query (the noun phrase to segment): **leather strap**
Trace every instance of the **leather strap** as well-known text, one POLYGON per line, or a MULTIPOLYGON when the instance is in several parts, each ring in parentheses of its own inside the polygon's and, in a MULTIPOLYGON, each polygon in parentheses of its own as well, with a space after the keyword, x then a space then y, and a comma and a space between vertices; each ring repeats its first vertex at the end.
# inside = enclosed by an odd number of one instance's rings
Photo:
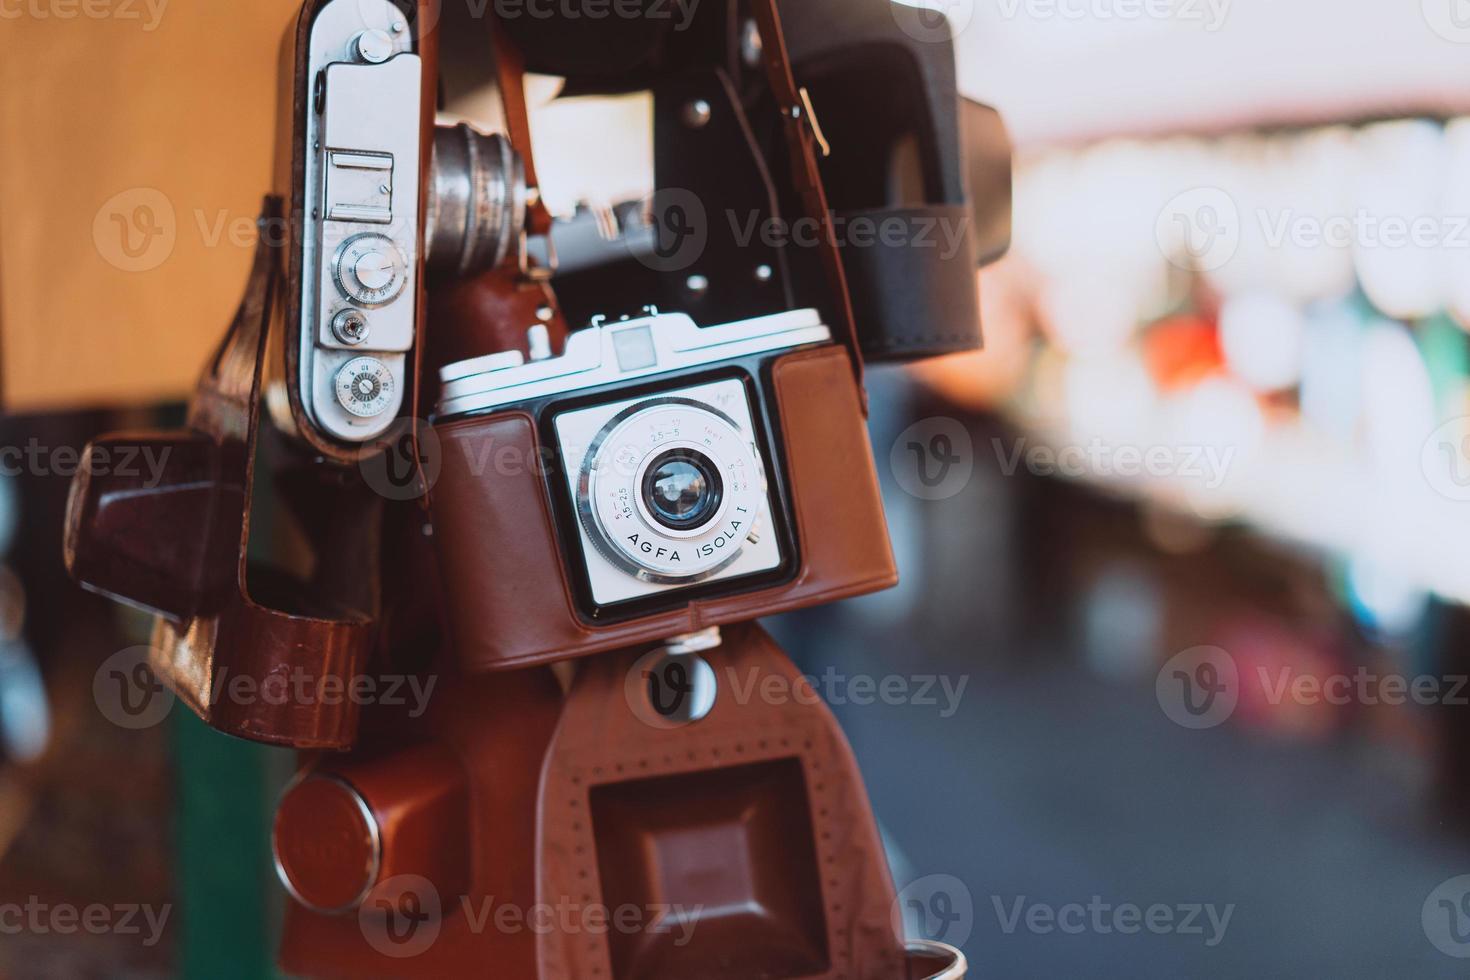
POLYGON ((527 221, 529 230, 536 235, 546 235, 550 233, 553 218, 541 198, 536 174, 524 80, 525 74, 524 58, 501 22, 497 19, 492 23, 491 36, 509 140, 523 162, 526 186, 528 194, 527 221))
POLYGON ((820 231, 820 256, 833 296, 833 312, 837 320, 836 332, 849 351, 855 375, 861 388, 863 376, 863 362, 846 274, 838 248, 819 165, 818 147, 828 150, 817 126, 806 92, 798 86, 791 69, 790 59, 775 0, 751 0, 751 9, 760 32, 762 54, 774 99, 781 114, 792 159, 792 179, 801 197, 807 216, 816 222, 820 231))
MULTIPOLYGON (((554 219, 541 197, 535 165, 525 84, 525 60, 500 19, 492 19, 490 32, 509 142, 522 161, 527 194, 526 232, 546 239, 550 256, 550 237, 554 219)), ((551 317, 545 320, 553 353, 561 350, 570 331, 554 291, 548 281, 551 269, 534 270, 529 264, 523 243, 508 257, 504 266, 485 275, 495 291, 501 293, 511 307, 544 307, 551 311, 551 317)), ((522 332, 532 324, 515 324, 514 329, 522 332)), ((525 336, 518 336, 516 345, 525 348, 525 336)))

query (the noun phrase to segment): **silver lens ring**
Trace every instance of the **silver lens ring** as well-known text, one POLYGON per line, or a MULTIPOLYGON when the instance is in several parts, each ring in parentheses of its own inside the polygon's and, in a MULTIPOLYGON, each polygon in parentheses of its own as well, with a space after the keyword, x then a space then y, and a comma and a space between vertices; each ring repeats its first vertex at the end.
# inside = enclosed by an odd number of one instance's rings
POLYGON ((584 458, 577 482, 576 504, 580 523, 600 554, 615 566, 645 582, 657 584, 691 584, 712 577, 736 560, 765 510, 766 484, 760 458, 749 438, 732 418, 707 404, 678 396, 641 401, 616 414, 596 435, 584 458), (695 451, 718 468, 722 494, 709 519, 696 527, 676 531, 657 521, 640 492, 650 463, 670 450, 695 451))
POLYGON ((723 516, 729 499, 723 493, 722 469, 717 461, 710 458, 701 446, 688 441, 681 440, 660 446, 657 451, 647 454, 639 465, 632 484, 637 490, 634 501, 640 515, 650 527, 657 527, 662 535, 677 538, 699 537, 711 523, 717 523, 723 516), (707 488, 707 496, 714 502, 709 514, 700 514, 698 520, 687 527, 673 527, 654 512, 653 502, 649 500, 651 476, 650 471, 654 464, 667 458, 687 462, 694 468, 708 472, 714 486, 707 488))

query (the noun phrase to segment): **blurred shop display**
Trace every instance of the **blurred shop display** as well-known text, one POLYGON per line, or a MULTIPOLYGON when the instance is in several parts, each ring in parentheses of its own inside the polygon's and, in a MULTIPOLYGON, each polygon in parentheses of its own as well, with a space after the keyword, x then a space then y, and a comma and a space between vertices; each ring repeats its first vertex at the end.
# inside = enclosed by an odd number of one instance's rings
POLYGON ((1024 623, 1009 630, 1047 649, 1071 650, 1098 685, 1153 686, 1174 669, 1206 684, 1233 670, 1238 696, 1216 720, 1250 739, 1300 747, 1334 746, 1393 784, 1392 796, 1421 802, 1440 826, 1470 824, 1470 734, 1463 705, 1470 612, 1470 233, 1470 120, 1403 119, 1211 138, 1113 139, 1084 146, 1036 147, 1016 166, 1014 251, 980 280, 988 349, 914 371, 935 400, 924 412, 970 418, 977 464, 1001 476, 991 491, 1023 502, 1016 593, 1030 597, 1024 623))
MULTIPOLYGON (((145 621, 118 615, 105 601, 67 589, 57 539, 69 477, 81 446, 104 420, 95 414, 0 418, 0 602, 0 894, 11 910, 11 927, 0 941, 0 977, 163 976, 173 955, 174 933, 166 928, 146 945, 134 934, 14 928, 15 915, 47 917, 52 908, 134 905, 162 911, 174 903, 174 763, 167 724, 134 729, 117 724, 98 701, 94 685, 106 659, 115 651, 147 640, 145 621)), ((147 419, 123 415, 119 420, 137 424, 147 419)))
MULTIPOLYGON (((46 749, 50 734, 49 709, 40 671, 24 637, 26 594, 20 578, 9 565, 0 564, 0 859, 6 854, 32 810, 33 797, 20 769, 37 761, 46 749)), ((19 514, 18 494, 14 478, 0 473, 0 562, 9 552, 15 539, 19 514)))
POLYGON ((1470 523, 1463 515, 1470 493, 1470 220, 1470 121, 1402 121, 1210 140, 1117 141, 1035 154, 1017 170, 1015 252, 982 280, 990 349, 982 356, 950 360, 925 376, 960 404, 996 406, 1031 436, 1004 464, 1085 482, 1209 524, 1237 521, 1346 563, 1344 588, 1352 608, 1371 624, 1392 629, 1433 592, 1453 601, 1470 602, 1470 523))
MULTIPOLYGON (((26 593, 19 575, 8 565, 0 565, 0 758, 12 763, 25 764, 39 760, 49 741, 49 711, 39 670, 24 637, 26 593)), ((0 559, 7 555, 14 540, 19 516, 17 494, 14 478, 0 474, 0 559)), ((0 854, 4 851, 4 835, 0 830, 0 854)))

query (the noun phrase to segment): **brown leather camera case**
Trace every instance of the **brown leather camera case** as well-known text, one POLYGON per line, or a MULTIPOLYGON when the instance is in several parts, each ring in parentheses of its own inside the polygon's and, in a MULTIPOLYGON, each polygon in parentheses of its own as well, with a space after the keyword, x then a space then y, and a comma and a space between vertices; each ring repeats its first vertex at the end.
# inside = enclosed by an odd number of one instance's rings
POLYGON ((543 450, 532 417, 517 410, 440 425, 442 471, 433 492, 433 522, 454 646, 465 670, 498 670, 574 658, 881 590, 896 584, 897 574, 889 544, 859 390, 846 349, 834 345, 797 351, 779 358, 771 367, 799 551, 799 568, 791 581, 758 591, 693 601, 679 609, 607 625, 585 622, 574 607, 571 581, 556 540, 545 483, 534 467, 520 466, 509 472, 487 472, 475 463, 496 457, 535 460, 543 450))
POLYGON ((658 727, 630 707, 639 649, 583 664, 548 749, 538 797, 537 901, 616 909, 660 910, 659 928, 613 929, 595 936, 573 930, 544 931, 537 936, 540 980, 687 980, 782 980, 895 980, 905 975, 903 944, 894 927, 895 890, 856 761, 834 717, 763 628, 750 622, 726 629, 723 646, 702 654, 718 680, 718 693, 707 717, 682 727, 658 727))

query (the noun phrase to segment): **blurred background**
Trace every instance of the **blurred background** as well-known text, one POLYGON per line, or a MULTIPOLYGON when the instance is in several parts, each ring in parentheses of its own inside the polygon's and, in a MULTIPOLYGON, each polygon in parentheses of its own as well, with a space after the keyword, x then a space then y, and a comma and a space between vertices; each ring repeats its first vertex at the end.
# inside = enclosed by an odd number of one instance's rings
MULTIPOLYGON (((1457 0, 1365 4, 1307 0, 935 0, 954 26, 964 93, 1001 109, 1017 147, 1012 254, 980 276, 987 350, 913 368, 871 371, 872 434, 903 579, 898 590, 772 623, 837 713, 855 746, 889 844, 911 931, 964 946, 976 977, 1462 976, 1470 943, 1470 471, 1470 4, 1457 0)), ((108 6, 109 17, 63 16, 70 5, 41 1, 0 15, 0 395, 8 412, 0 426, 0 906, 137 906, 135 929, 0 929, 0 972, 7 976, 268 976, 279 904, 265 833, 289 755, 220 737, 178 708, 158 722, 131 728, 99 711, 102 662, 147 637, 147 623, 69 585, 60 563, 60 528, 69 478, 89 436, 106 429, 177 422, 194 376, 236 304, 253 240, 244 233, 268 182, 275 51, 294 4, 108 6)), ((561 214, 647 191, 647 101, 557 102, 549 79, 536 86, 535 142, 549 200, 561 214)))

